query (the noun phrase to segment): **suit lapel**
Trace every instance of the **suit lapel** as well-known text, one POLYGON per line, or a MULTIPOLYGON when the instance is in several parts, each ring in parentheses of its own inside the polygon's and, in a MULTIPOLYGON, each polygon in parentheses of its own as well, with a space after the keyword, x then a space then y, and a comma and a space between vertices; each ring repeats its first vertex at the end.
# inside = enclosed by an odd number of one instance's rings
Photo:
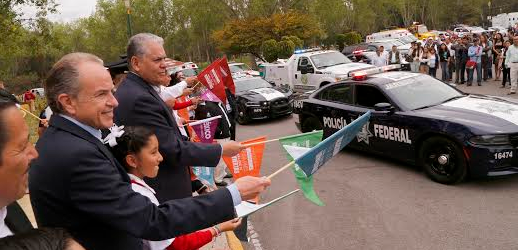
POLYGON ((21 208, 17 202, 13 202, 13 203, 7 206, 7 215, 5 219, 5 223, 10 230, 15 234, 17 234, 25 232, 30 230, 34 228, 33 227, 22 208, 21 208))
POLYGON ((124 180, 125 181, 129 182, 130 180, 125 169, 123 168, 113 156, 112 154, 101 141, 89 133, 72 122, 64 118, 59 115, 52 115, 50 122, 50 126, 55 127, 59 129, 64 130, 93 144, 97 146, 97 147, 109 160, 119 171, 124 180))
POLYGON ((153 96, 162 107, 162 108, 164 112, 168 118, 167 121, 170 126, 176 128, 175 131, 179 136, 180 134, 176 120, 172 115, 171 110, 167 106, 163 100, 155 90, 140 77, 137 75, 133 73, 128 73, 128 77, 146 90, 153 96))

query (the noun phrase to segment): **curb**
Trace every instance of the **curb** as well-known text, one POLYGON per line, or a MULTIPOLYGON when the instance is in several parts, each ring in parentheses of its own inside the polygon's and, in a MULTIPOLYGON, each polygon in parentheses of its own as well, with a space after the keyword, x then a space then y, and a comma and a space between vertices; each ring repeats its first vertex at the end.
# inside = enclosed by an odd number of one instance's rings
POLYGON ((233 231, 227 231, 229 232, 225 232, 227 238, 227 242, 230 249, 235 250, 244 250, 244 249, 241 243, 233 231))

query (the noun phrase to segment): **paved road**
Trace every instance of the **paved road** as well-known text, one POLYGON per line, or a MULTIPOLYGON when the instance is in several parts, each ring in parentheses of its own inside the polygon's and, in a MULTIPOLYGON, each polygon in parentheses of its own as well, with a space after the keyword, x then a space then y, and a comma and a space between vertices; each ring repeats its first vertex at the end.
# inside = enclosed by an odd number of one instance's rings
MULTIPOLYGON (((415 167, 353 151, 344 150, 315 175, 316 191, 327 206, 319 207, 306 201, 301 194, 289 198, 281 204, 252 215, 250 220, 254 230, 254 244, 250 243, 246 245, 246 249, 309 249, 313 250, 336 249, 517 249, 518 242, 518 175, 465 182, 455 186, 448 186, 435 183, 426 178, 422 172, 415 167)), ((238 127, 238 141, 261 135, 267 135, 271 138, 298 133, 294 124, 295 116, 238 127)), ((269 143, 266 149, 263 161, 262 174, 267 175, 288 162, 278 143, 269 143)), ((267 201, 294 189, 297 185, 291 172, 287 171, 274 178, 271 186, 262 198, 267 201)), ((500 83, 490 81, 481 86, 458 87, 469 92, 497 95, 505 95, 509 89, 498 89, 500 83)))

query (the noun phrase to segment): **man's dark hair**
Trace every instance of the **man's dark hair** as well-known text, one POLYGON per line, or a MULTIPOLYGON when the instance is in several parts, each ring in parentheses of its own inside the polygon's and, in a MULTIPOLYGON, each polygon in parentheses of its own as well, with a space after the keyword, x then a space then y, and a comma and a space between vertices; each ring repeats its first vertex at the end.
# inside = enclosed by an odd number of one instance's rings
POLYGON ((0 249, 19 250, 27 250, 31 249, 46 250, 65 250, 69 249, 73 239, 72 237, 66 230, 58 228, 43 228, 39 229, 33 229, 25 233, 17 234, 0 239, 0 249))
POLYGON ((5 99, 7 99, 15 103, 19 103, 15 96, 8 92, 7 90, 0 88, 0 98, 5 99))
POLYGON ((2 163, 2 157, 3 151, 9 139, 8 135, 6 118, 8 118, 4 114, 6 110, 10 108, 15 107, 15 103, 11 100, 6 98, 0 97, 0 166, 2 163))

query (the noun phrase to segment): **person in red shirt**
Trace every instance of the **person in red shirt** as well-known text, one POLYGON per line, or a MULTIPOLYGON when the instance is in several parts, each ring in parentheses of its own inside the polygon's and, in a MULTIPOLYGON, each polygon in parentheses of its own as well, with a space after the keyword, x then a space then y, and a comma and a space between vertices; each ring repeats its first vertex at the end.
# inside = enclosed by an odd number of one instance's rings
POLYGON ((36 97, 30 90, 27 90, 24 94, 24 99, 25 103, 29 104, 30 110, 32 112, 36 111, 35 110, 35 106, 34 104, 36 97))

